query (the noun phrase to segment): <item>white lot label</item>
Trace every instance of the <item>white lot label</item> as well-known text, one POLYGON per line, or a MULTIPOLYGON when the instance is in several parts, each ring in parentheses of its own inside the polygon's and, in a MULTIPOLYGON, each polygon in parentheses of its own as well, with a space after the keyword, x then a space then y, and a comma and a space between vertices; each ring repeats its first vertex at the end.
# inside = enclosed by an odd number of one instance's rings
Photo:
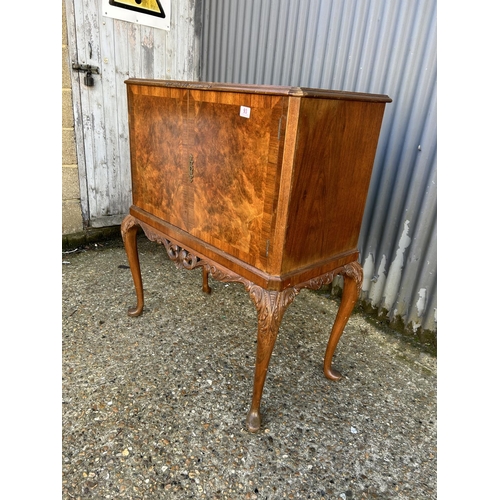
POLYGON ((240 116, 247 118, 251 117, 250 116, 250 112, 252 110, 248 107, 244 106, 240 106, 240 116))

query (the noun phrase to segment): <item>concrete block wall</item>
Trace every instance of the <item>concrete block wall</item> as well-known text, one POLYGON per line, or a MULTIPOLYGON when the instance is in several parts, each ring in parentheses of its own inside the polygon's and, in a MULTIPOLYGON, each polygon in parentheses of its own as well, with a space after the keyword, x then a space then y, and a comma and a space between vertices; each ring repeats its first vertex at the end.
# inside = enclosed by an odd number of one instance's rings
POLYGON ((70 67, 67 32, 65 1, 62 0, 62 234, 65 235, 83 232, 83 222, 80 201, 80 195, 78 171, 74 126, 74 120, 72 106, 72 97, 70 67))

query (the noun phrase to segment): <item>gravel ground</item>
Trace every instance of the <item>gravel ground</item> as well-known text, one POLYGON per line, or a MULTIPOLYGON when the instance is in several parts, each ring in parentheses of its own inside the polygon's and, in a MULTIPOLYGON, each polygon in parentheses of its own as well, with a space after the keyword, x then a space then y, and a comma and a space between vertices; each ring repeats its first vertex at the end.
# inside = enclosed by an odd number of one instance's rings
POLYGON ((167 257, 163 247, 139 237, 139 248, 145 293, 145 309, 142 317, 129 318, 125 311, 135 303, 135 293, 126 255, 120 240, 63 253, 62 278, 62 499, 131 499, 280 499, 437 499, 436 357, 355 309, 334 355, 334 365, 345 377, 336 384, 322 375, 323 355, 339 302, 326 291, 302 291, 286 312, 270 364, 261 406, 263 421, 261 431, 253 435, 245 429, 245 418, 251 399, 256 338, 256 310, 242 285, 211 281, 212 295, 201 291, 201 270, 179 270, 167 257))

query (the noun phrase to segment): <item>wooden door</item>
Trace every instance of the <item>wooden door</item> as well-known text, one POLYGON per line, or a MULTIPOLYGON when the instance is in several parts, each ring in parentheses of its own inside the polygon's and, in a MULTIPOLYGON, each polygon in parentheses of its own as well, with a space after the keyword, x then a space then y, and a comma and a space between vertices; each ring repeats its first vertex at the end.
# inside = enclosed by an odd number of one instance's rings
POLYGON ((85 73, 72 70, 72 91, 82 214, 85 226, 97 227, 118 225, 128 211, 132 201, 127 102, 125 80, 132 77, 161 79, 198 80, 199 44, 195 31, 195 6, 193 2, 171 2, 171 31, 110 18, 102 14, 103 0, 65 0, 67 20, 70 64, 90 65, 99 69, 99 74, 93 74, 94 86, 85 85, 85 73))
POLYGON ((129 85, 128 98, 129 110, 131 165, 133 184, 133 204, 167 222, 185 230, 189 230, 189 207, 192 203, 189 188, 189 161, 183 141, 190 135, 186 133, 187 100, 188 91, 184 89, 146 85, 129 85))
POLYGON ((285 97, 259 94, 190 90, 188 111, 189 149, 193 159, 193 210, 189 221, 191 234, 265 271, 275 200, 275 193, 279 179, 280 120, 285 112, 285 97))

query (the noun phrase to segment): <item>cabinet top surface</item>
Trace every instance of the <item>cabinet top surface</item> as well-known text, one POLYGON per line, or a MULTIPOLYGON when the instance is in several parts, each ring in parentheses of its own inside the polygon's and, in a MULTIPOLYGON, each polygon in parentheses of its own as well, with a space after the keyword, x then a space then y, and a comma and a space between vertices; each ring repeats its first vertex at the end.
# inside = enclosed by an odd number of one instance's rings
POLYGON ((182 88, 196 90, 223 91, 229 92, 252 93, 275 95, 283 95, 301 97, 310 97, 331 99, 354 100, 389 103, 393 101, 388 95, 344 91, 303 87, 285 86, 223 83, 194 81, 159 80, 161 79, 139 79, 133 78, 125 81, 126 85, 144 85, 161 87, 182 88))

